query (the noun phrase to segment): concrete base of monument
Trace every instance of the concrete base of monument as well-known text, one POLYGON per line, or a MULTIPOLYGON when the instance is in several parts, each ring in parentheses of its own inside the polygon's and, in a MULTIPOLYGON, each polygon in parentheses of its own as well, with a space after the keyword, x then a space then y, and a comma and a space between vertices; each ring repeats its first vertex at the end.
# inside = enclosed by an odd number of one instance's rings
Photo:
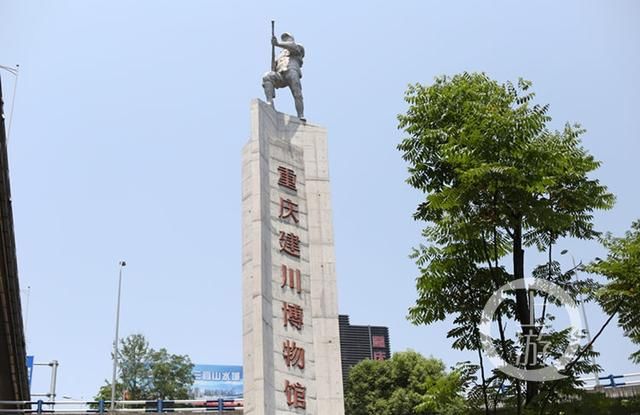
POLYGON ((243 336, 244 358, 244 414, 267 415, 298 413, 344 415, 337 300, 334 247, 326 130, 322 127, 279 112, 263 101, 253 100, 251 106, 251 136, 243 151, 242 197, 243 213, 243 336), (293 367, 282 348, 292 344, 302 350, 303 364, 293 367), (300 284, 294 289, 293 280, 286 279, 292 272, 298 272, 300 284), (292 322, 289 313, 293 306, 300 321, 292 322))
MULTIPOLYGON (((280 112, 276 109, 275 104, 266 102, 266 105, 272 108, 276 113, 284 115, 290 117, 292 117, 293 116, 282 112, 280 112)), ((305 123, 307 122, 307 118, 303 116, 304 117, 298 117, 300 116, 296 117, 303 123, 305 123)), ((255 101, 263 102, 264 101, 258 100, 255 101)))

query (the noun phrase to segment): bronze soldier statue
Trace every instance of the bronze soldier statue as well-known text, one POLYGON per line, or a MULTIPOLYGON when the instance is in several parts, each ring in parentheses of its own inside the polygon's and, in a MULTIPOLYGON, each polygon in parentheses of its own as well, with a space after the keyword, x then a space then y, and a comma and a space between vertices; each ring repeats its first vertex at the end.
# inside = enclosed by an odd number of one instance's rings
POLYGON ((272 36, 271 42, 273 47, 276 46, 283 49, 276 60, 272 58, 272 70, 263 76, 262 83, 268 105, 273 105, 273 100, 275 97, 275 89, 289 87, 293 96, 298 117, 301 121, 305 122, 302 88, 300 80, 302 76, 301 68, 303 64, 303 60, 305 53, 303 46, 296 43, 294 37, 289 33, 286 32, 281 35, 281 41, 278 41, 276 37, 272 36))

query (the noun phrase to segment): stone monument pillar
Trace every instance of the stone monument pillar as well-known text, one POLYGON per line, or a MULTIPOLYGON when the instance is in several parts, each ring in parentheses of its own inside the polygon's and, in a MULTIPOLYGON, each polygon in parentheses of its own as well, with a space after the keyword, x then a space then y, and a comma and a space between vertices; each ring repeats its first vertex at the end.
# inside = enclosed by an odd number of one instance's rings
POLYGON ((254 415, 297 414, 344 415, 333 234, 328 163, 326 129, 301 121, 295 117, 276 112, 272 107, 259 100, 253 100, 251 107, 251 136, 243 151, 242 183, 243 233, 242 265, 243 281, 244 413, 254 415))

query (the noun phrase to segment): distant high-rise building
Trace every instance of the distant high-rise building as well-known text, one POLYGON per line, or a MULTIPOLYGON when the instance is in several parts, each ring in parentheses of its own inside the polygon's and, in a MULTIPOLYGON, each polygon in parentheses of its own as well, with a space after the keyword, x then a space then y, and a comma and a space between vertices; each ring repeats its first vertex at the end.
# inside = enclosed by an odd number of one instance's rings
POLYGON ((339 323, 340 341, 343 385, 345 385, 350 369, 359 362, 366 359, 381 360, 389 359, 391 354, 390 350, 389 331, 387 327, 380 326, 358 325, 352 325, 350 324, 348 315, 339 315, 339 323))
POLYGON ((26 350, 18 274, 11 193, 10 189, 7 138, 5 130, 1 82, 0 85, 0 306, 0 352, 0 400, 19 401, 30 399, 28 375, 26 363, 26 350))

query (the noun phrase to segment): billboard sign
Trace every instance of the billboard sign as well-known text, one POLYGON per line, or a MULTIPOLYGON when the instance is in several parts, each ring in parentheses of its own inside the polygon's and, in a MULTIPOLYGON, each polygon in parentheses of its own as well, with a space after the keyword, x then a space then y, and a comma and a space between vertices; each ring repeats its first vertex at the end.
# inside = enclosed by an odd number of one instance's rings
POLYGON ((199 399, 214 400, 220 398, 241 398, 243 395, 243 370, 242 366, 215 365, 205 365, 195 364, 192 372, 195 379, 192 387, 192 391, 195 399, 199 399))

